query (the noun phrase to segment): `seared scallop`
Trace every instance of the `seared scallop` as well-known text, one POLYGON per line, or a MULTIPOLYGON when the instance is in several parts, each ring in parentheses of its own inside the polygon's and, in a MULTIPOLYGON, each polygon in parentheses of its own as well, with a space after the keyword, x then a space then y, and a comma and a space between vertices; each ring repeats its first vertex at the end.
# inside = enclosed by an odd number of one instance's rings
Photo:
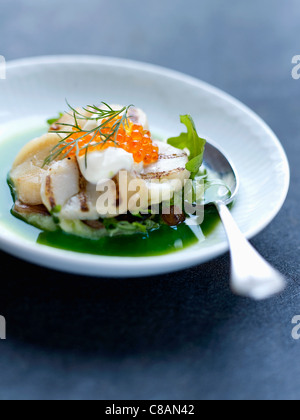
POLYGON ((10 174, 11 179, 15 186, 18 197, 24 204, 33 205, 38 205, 42 204, 42 200, 40 192, 42 178, 45 172, 45 168, 43 166, 45 160, 48 156, 53 148, 56 146, 60 139, 57 134, 47 134, 43 136, 35 139, 28 143, 19 153, 14 162, 12 170, 10 174))
POLYGON ((43 203, 49 211, 53 210, 57 206, 63 207, 66 202, 80 191, 80 175, 77 162, 75 158, 71 159, 66 159, 53 163, 45 173, 42 179, 41 188, 41 195, 43 203))
POLYGON ((13 170, 20 165, 26 162, 29 162, 38 167, 42 167, 46 158, 50 155, 52 149, 58 144, 61 139, 57 134, 53 133, 49 133, 34 139, 24 146, 19 153, 16 158, 13 164, 13 170))
POLYGON ((183 151, 173 147, 161 141, 157 141, 156 144, 159 148, 159 154, 158 161, 146 166, 141 174, 142 179, 149 181, 152 180, 169 180, 176 179, 182 181, 190 178, 190 172, 186 170, 186 165, 188 162, 188 158, 187 154, 183 151))
POLYGON ((183 189, 185 180, 188 180, 190 176, 190 172, 185 168, 188 161, 188 157, 186 153, 163 142, 155 142, 159 148, 159 156, 158 161, 145 167, 141 175, 141 177, 145 182, 148 194, 148 205, 154 205, 162 203, 160 202, 171 200, 175 193, 183 189))

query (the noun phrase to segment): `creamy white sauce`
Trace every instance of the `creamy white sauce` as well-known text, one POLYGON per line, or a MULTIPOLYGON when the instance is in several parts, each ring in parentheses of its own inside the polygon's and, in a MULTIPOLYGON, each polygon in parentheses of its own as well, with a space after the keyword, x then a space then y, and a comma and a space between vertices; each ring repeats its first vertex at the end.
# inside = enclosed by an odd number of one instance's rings
POLYGON ((137 172, 142 170, 134 161, 133 155, 120 148, 110 147, 102 152, 98 151, 88 153, 87 158, 87 162, 84 155, 77 158, 81 173, 87 181, 95 185, 104 180, 111 179, 115 176, 122 170, 130 172, 134 170, 137 172))

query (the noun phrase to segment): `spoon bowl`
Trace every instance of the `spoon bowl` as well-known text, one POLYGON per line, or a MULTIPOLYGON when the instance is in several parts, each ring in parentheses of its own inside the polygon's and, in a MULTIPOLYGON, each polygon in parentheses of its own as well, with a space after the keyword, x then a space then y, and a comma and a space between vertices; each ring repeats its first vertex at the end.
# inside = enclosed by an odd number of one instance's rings
POLYGON ((215 187, 212 194, 209 193, 210 188, 205 195, 204 201, 204 205, 214 204, 219 199, 223 201, 227 205, 231 204, 235 199, 238 193, 240 185, 240 180, 237 172, 232 162, 228 159, 223 151, 215 144, 210 140, 206 145, 204 157, 204 166, 210 171, 217 174, 219 180, 227 186, 230 190, 230 196, 227 190, 225 195, 218 195, 216 198, 213 194, 217 192, 221 193, 223 191, 216 191, 215 187))

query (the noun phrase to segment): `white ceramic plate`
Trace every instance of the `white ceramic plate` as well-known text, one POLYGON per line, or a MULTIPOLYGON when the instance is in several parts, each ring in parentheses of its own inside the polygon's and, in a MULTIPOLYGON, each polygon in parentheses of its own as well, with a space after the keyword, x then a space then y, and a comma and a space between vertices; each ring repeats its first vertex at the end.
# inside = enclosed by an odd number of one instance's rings
POLYGON ((0 80, 0 151, 7 154, 0 168, 0 246, 5 251, 30 262, 55 269, 86 275, 121 277, 155 275, 187 268, 211 260, 227 251, 228 247, 223 229, 221 225, 202 243, 176 253, 158 257, 136 258, 104 257, 73 253, 39 245, 25 234, 20 226, 20 230, 12 227, 7 218, 11 204, 5 181, 6 175, 19 148, 28 138, 30 132, 46 129, 45 120, 65 108, 65 97, 73 104, 80 105, 95 103, 103 100, 113 103, 132 103, 144 109, 148 115, 152 130, 166 136, 170 136, 182 131, 178 115, 190 113, 194 118, 200 134, 212 139, 222 147, 237 168, 241 182, 241 189, 232 212, 240 228, 247 237, 251 238, 267 226, 277 214, 285 201, 289 185, 290 176, 288 162, 282 146, 270 128, 256 115, 241 103, 224 93, 202 82, 179 73, 150 65, 117 59, 81 56, 45 57, 15 61, 8 64, 6 80, 0 80), (9 142, 16 147, 6 147, 9 142))

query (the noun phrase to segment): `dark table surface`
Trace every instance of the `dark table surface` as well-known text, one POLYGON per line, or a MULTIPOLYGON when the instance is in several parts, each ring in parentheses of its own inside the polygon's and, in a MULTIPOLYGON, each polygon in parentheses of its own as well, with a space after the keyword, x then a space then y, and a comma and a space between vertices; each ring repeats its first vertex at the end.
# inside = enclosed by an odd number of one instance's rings
POLYGON ((300 10, 298 0, 253 0, 249 2, 237 0, 160 0, 142 1, 102 0, 70 1, 2 0, 0 20, 0 52, 7 60, 29 56, 56 54, 94 54, 123 57, 150 62, 185 72, 220 87, 243 101, 265 119, 279 136, 288 154, 292 171, 292 182, 288 199, 281 213, 269 227, 252 241, 265 257, 286 275, 289 284, 285 293, 269 301, 257 303, 233 296, 228 286, 229 266, 228 255, 204 265, 179 273, 147 279, 103 280, 72 276, 39 268, 1 253, 0 313, 7 319, 7 341, 0 341, 0 398, 5 399, 298 399, 300 395, 300 341, 294 341, 291 336, 293 316, 300 314, 300 270, 299 266, 300 236, 299 214, 300 184, 300 82, 291 78, 292 56, 299 54, 300 10))

